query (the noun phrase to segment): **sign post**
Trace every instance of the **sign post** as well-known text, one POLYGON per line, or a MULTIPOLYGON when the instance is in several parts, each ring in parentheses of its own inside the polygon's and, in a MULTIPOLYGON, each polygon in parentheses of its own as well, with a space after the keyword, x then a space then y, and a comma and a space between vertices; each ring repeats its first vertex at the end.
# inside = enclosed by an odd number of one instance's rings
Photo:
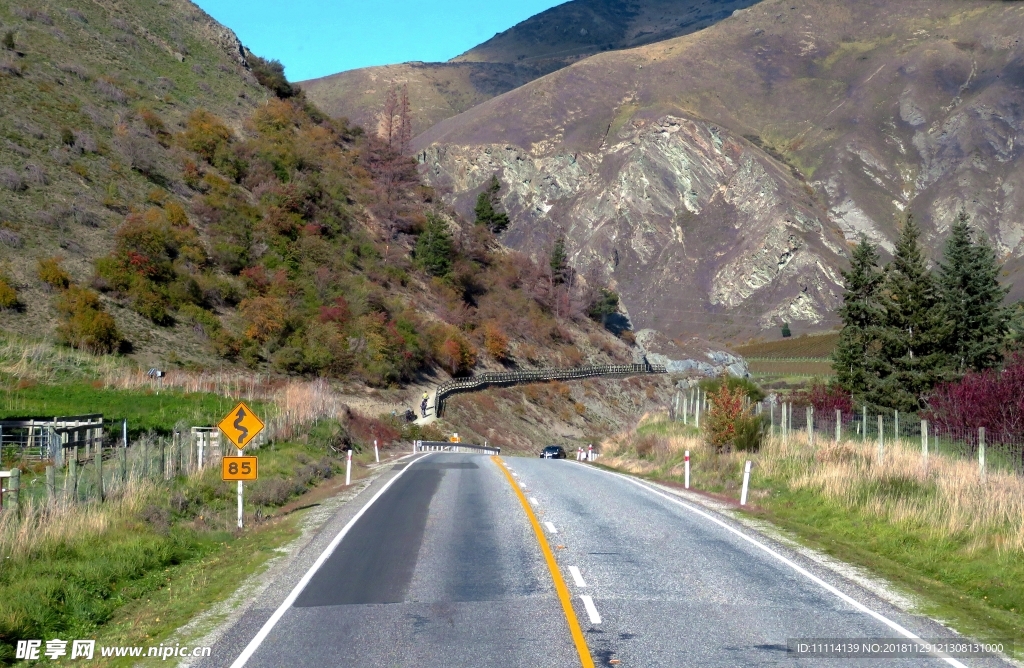
POLYGON ((243 480, 255 481, 258 477, 257 456, 242 456, 242 451, 266 426, 244 402, 240 402, 217 426, 237 449, 237 455, 233 457, 222 457, 222 481, 237 481, 237 527, 243 529, 244 506, 243 501, 243 480))

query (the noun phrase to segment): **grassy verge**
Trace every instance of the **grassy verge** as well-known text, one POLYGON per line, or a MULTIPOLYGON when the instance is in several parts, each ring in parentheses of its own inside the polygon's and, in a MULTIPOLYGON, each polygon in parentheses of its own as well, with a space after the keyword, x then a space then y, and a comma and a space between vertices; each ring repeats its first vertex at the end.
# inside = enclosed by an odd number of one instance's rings
MULTIPOLYGON (((328 456, 327 442, 315 437, 305 443, 287 442, 260 449, 261 479, 247 487, 249 527, 242 533, 235 529, 235 487, 220 480, 218 471, 212 469, 164 483, 136 480, 113 492, 107 504, 26 507, 19 522, 9 513, 0 516, 0 663, 12 663, 17 639, 94 638, 127 643, 155 644, 196 612, 229 593, 248 574, 259 568, 274 549, 295 534, 290 520, 262 524, 253 521, 257 515, 269 516, 290 500, 344 470, 342 458, 328 456)), ((355 479, 367 474, 366 466, 356 466, 355 479)), ((360 454, 358 459, 372 460, 372 452, 360 454)))
MULTIPOLYGON (((177 421, 184 420, 197 425, 213 425, 223 417, 238 401, 212 393, 188 393, 175 389, 164 390, 158 394, 151 390, 121 390, 104 388, 100 381, 89 382, 81 381, 52 385, 23 380, 14 385, 4 388, 0 394, 0 418, 31 416, 44 417, 101 413, 107 418, 128 419, 131 434, 149 431, 166 434, 170 432, 177 421)), ((265 413, 269 408, 258 402, 251 406, 254 410, 265 413)))
POLYGON ((769 520, 810 546, 885 577, 920 601, 922 612, 943 620, 963 633, 987 640, 1015 640, 1017 657, 1024 656, 1024 482, 1018 476, 991 472, 982 483, 975 463, 934 455, 925 467, 915 446, 893 444, 879 463, 874 444, 822 442, 811 448, 802 435, 793 435, 785 444, 779 439, 768 439, 759 453, 717 454, 705 445, 695 430, 661 420, 650 420, 632 432, 605 442, 602 464, 660 480, 682 482, 682 452, 691 450, 691 488, 738 498, 744 460, 753 459, 750 514, 769 520))

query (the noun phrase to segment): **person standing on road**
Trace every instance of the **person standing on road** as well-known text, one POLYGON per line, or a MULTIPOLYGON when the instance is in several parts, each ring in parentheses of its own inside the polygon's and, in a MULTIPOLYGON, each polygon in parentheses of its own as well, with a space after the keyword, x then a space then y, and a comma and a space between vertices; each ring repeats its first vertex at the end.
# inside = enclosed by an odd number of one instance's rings
POLYGON ((427 408, 429 396, 428 392, 424 392, 422 396, 421 407, 421 415, 424 419, 427 415, 427 408))

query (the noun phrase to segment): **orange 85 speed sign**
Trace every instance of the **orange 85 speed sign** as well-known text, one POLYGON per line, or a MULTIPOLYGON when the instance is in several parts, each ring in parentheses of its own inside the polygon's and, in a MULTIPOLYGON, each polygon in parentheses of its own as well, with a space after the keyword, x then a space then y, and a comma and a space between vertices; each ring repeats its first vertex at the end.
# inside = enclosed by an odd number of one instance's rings
POLYGON ((257 480, 258 474, 257 457, 253 456, 239 456, 235 457, 224 457, 222 460, 222 480, 227 481, 252 481, 257 480))

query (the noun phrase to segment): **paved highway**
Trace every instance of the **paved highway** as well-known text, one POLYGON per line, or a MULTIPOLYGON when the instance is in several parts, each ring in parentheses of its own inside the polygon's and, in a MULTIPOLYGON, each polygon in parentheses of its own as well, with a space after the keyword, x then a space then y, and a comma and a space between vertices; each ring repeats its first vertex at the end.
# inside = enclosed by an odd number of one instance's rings
POLYGON ((923 637, 949 636, 949 632, 930 620, 898 611, 855 585, 714 514, 645 485, 576 462, 433 453, 396 468, 350 503, 349 511, 307 548, 298 568, 246 614, 215 647, 209 666, 359 666, 389 668, 397 666, 666 666, 876 666, 1005 665, 993 660, 799 658, 787 653, 788 638, 901 638, 900 628, 923 637))

